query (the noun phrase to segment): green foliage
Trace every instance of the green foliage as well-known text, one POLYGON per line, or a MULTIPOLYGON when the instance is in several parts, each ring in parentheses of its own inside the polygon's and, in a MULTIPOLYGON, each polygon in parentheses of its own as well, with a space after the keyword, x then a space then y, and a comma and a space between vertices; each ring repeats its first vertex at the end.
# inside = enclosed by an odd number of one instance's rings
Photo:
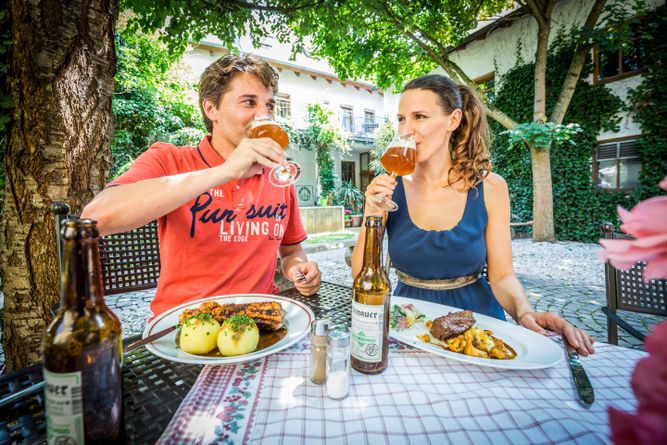
MULTIPOLYGON (((603 85, 592 85, 580 79, 577 85, 571 104, 564 118, 564 125, 578 123, 582 130, 572 135, 572 142, 555 141, 551 148, 551 164, 553 179, 554 222, 557 238, 561 240, 594 241, 600 238, 599 224, 604 221, 617 222, 615 206, 619 204, 627 206, 634 202, 631 196, 599 190, 594 187, 591 180, 591 169, 596 143, 596 135, 602 130, 613 130, 618 124, 618 113, 622 107, 622 101, 603 85)), ((512 144, 510 136, 497 122, 491 122, 495 137, 492 153, 493 169, 507 180, 510 191, 513 214, 521 221, 531 221, 533 204, 532 170, 529 152, 525 144, 512 144)), ((504 75, 496 96, 496 105, 519 123, 532 121, 534 93, 534 64, 517 65, 504 75)), ((551 112, 560 92, 558 88, 567 72, 572 54, 573 40, 561 34, 554 41, 549 52, 546 77, 547 91, 547 116, 551 112)), ((589 60, 584 68, 582 79, 590 74, 591 64, 589 60)))
POLYGON ((351 181, 342 182, 335 192, 335 199, 334 204, 339 205, 343 205, 346 209, 350 210, 354 213, 358 212, 363 204, 364 200, 364 195, 357 187, 353 185, 351 181))
POLYGON ((574 136, 582 131, 581 127, 578 124, 572 123, 564 125, 556 125, 551 122, 541 123, 533 122, 516 125, 512 130, 508 130, 502 133, 507 135, 510 143, 514 145, 525 142, 532 145, 536 148, 547 149, 554 143, 566 143, 574 144, 574 136))
POLYGON ((240 36, 251 34, 256 44, 264 36, 269 34, 286 35, 286 27, 276 12, 288 12, 299 9, 302 4, 309 5, 311 0, 285 0, 271 2, 273 6, 265 7, 256 5, 252 2, 193 0, 121 0, 121 11, 130 10, 134 12, 128 23, 129 29, 135 31, 160 32, 160 37, 174 53, 182 54, 189 41, 198 42, 210 34, 217 36, 225 47, 231 49, 235 47, 235 39, 240 36))
POLYGON ((113 162, 111 174, 112 178, 126 170, 134 159, 156 141, 165 141, 180 145, 196 145, 205 133, 198 108, 191 92, 195 88, 177 61, 181 55, 172 52, 153 35, 144 33, 130 28, 125 28, 116 35, 118 66, 116 77, 116 92, 112 103, 115 131, 111 147, 113 162))
MULTIPOLYGON (((291 26, 297 35, 308 40, 310 53, 327 59, 341 78, 365 78, 384 88, 400 88, 404 81, 429 72, 442 63, 442 59, 447 57, 447 48, 455 45, 477 26, 478 20, 490 17, 513 3, 505 0, 489 0, 478 2, 459 0, 418 0, 407 2, 403 0, 352 0, 343 2, 320 2, 316 7, 291 14, 291 26)), ((295 45, 295 51, 302 49, 305 44, 295 45)))
POLYGON ((630 111, 633 112, 635 121, 641 124, 643 139, 640 146, 639 153, 643 166, 640 176, 641 185, 637 191, 637 199, 643 199, 665 193, 659 189, 657 184, 667 173, 667 41, 664 37, 667 33, 667 6, 663 5, 650 14, 654 18, 642 24, 639 29, 644 39, 645 60, 650 61, 645 68, 642 82, 636 89, 629 92, 630 111))
POLYGON ((308 118, 307 116, 308 127, 301 131, 295 132, 289 136, 294 136, 294 144, 298 149, 312 150, 316 150, 316 161, 319 169, 320 193, 320 198, 327 198, 334 192, 336 178, 332 153, 336 151, 344 153, 349 151, 349 146, 339 127, 333 122, 332 113, 324 108, 319 104, 312 104, 308 106, 308 118))
POLYGON ((9 50, 11 43, 8 16, 7 5, 0 9, 0 161, 0 194, 0 212, 2 211, 4 200, 4 182, 5 174, 4 159, 6 151, 6 145, 8 137, 9 126, 11 119, 11 111, 14 107, 6 82, 6 78, 9 68, 9 50))
POLYGON ((389 121, 387 121, 375 131, 375 142, 370 152, 370 156, 371 160, 369 166, 371 171, 375 176, 386 172, 379 161, 381 156, 386 148, 396 135, 396 131, 393 124, 389 121))
POLYGON ((636 29, 633 25, 633 21, 628 19, 628 17, 636 17, 645 15, 647 12, 646 0, 636 0, 633 2, 607 2, 599 20, 603 25, 591 30, 580 29, 573 32, 574 38, 584 42, 589 42, 595 46, 598 51, 604 52, 617 50, 638 37, 638 33, 636 29))

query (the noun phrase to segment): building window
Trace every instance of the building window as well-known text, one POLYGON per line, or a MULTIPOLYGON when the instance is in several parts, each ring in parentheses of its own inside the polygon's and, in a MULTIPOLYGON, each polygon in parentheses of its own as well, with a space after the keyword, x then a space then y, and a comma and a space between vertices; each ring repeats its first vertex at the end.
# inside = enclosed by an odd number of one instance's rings
POLYGON ((637 36, 630 41, 623 43, 619 49, 608 51, 594 49, 594 79, 595 83, 602 83, 610 81, 617 80, 640 73, 644 63, 644 44, 642 39, 640 30, 641 22, 636 21, 630 24, 632 35, 637 36))
POLYGON ((351 161, 341 161, 341 181, 344 183, 351 182, 352 185, 356 185, 355 176, 355 163, 351 161))
POLYGON ((375 115, 375 111, 373 110, 365 110, 364 113, 364 132, 372 134, 375 130, 377 126, 375 115))
POLYGON ((492 72, 486 75, 480 77, 474 80, 475 83, 479 88, 489 102, 492 103, 494 102, 496 93, 495 90, 495 73, 492 72))
POLYGON ((596 150, 594 169, 594 179, 597 187, 609 190, 625 190, 637 188, 640 184, 639 179, 639 175, 642 167, 638 152, 638 139, 626 140, 599 143, 596 150))
POLYGON ((353 109, 351 106, 347 106, 341 105, 341 125, 343 129, 349 132, 353 132, 353 109))
POLYGON ((291 103, 290 96, 282 93, 278 93, 275 98, 275 108, 274 113, 275 115, 285 119, 290 119, 291 115, 291 103))

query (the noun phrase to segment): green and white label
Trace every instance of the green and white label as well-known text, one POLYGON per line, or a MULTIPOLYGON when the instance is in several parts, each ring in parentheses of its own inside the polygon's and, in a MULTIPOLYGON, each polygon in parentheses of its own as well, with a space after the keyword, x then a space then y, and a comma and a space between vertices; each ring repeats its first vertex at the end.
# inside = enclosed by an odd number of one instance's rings
POLYGON ((351 333, 351 355, 362 362, 375 363, 381 362, 382 358, 384 322, 385 314, 384 305, 367 305, 352 301, 352 308, 351 333))
POLYGON ((77 445, 84 444, 83 404, 82 395, 81 372, 63 373, 54 373, 44 369, 46 417, 47 423, 47 440, 49 445, 77 445))

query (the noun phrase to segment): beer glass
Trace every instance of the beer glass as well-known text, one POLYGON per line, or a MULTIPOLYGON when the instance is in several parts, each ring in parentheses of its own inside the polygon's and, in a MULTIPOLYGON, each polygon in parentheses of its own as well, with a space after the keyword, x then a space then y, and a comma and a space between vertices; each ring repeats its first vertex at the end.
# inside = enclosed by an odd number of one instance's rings
MULTIPOLYGON (((287 133, 274 119, 272 115, 265 114, 263 115, 257 115, 253 120, 251 126, 251 138, 256 138, 269 137, 279 144, 283 150, 286 150, 289 144, 289 137, 287 133)), ((269 173, 269 182, 273 185, 279 187, 286 187, 292 185, 298 180, 301 170, 299 165, 295 162, 285 162, 275 166, 269 173)))
MULTIPOLYGON (((385 169, 392 177, 408 175, 414 171, 416 160, 416 143, 413 137, 408 135, 403 136, 397 135, 389 144, 380 158, 380 162, 385 169)), ((377 206, 383 210, 390 211, 394 211, 398 209, 398 205, 393 201, 382 194, 378 194, 373 197, 377 206)))

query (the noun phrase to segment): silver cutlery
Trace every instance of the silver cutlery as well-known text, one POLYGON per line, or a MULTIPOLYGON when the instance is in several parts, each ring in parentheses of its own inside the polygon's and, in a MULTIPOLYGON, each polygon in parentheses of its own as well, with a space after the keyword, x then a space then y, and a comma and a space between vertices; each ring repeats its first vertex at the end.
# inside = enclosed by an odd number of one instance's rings
POLYGON ((556 337, 565 348, 568 359, 568 363, 572 376, 581 404, 586 407, 590 407, 594 401, 594 390, 581 362, 578 354, 574 348, 572 348, 564 337, 556 337))
POLYGON ((159 338, 160 338, 172 332, 180 327, 180 325, 175 325, 150 335, 144 338, 131 343, 126 346, 123 350, 124 353, 126 353, 140 347, 152 342, 159 338))

